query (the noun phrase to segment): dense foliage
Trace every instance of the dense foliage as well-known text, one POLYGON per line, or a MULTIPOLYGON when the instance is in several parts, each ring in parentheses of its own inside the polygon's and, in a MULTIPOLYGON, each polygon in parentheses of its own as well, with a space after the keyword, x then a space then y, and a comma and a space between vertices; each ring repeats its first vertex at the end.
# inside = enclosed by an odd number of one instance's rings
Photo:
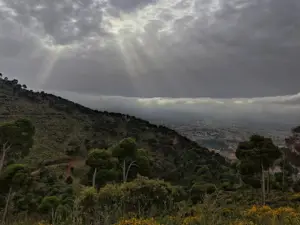
MULTIPOLYGON (((113 158, 119 158, 119 164, 123 166, 124 160, 121 152, 113 146, 127 138, 131 138, 135 140, 136 148, 132 151, 146 151, 148 155, 147 157, 138 154, 126 158, 126 168, 133 161, 139 166, 132 166, 132 173, 138 168, 136 172, 150 177, 163 179, 167 180, 176 185, 189 183, 191 185, 203 178, 203 182, 219 182, 219 176, 228 177, 229 164, 223 157, 200 146, 196 143, 168 128, 160 125, 151 124, 147 121, 119 113, 100 112, 85 107, 57 96, 43 92, 35 92, 23 87, 19 84, 17 80, 10 80, 4 77, 0 81, 0 122, 8 122, 25 118, 31 121, 35 128, 34 143, 30 152, 22 161, 35 166, 39 164, 48 164, 51 158, 51 163, 60 162, 68 157, 83 161, 85 160, 91 149, 106 149, 111 148, 114 152, 113 158), (195 177, 194 174, 201 166, 207 166, 210 171, 209 175, 201 177, 195 177), (148 164, 151 164, 151 171, 149 171, 148 164)), ((95 170, 94 168, 89 171, 92 177, 95 170)), ((134 174, 129 174, 127 178, 131 179, 134 174)))
POLYGON ((78 224, 116 224, 120 225, 133 224, 245 224, 296 224, 300 218, 299 211, 292 207, 299 203, 300 180, 297 179, 298 169, 287 160, 289 148, 278 148, 271 139, 254 134, 247 141, 241 142, 236 150, 237 161, 231 163, 221 156, 202 147, 166 127, 153 125, 145 121, 125 115, 94 111, 56 96, 27 90, 27 86, 18 84, 17 80, 10 80, 0 77, 0 105, 1 109, 0 138, 0 204, 2 224, 10 224, 19 219, 23 221, 14 224, 78 224))

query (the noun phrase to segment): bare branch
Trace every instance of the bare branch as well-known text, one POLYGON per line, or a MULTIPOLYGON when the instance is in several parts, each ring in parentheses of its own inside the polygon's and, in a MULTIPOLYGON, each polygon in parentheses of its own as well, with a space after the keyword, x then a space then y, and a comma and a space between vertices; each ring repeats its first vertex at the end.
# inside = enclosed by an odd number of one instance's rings
POLYGON ((2 224, 5 224, 5 222, 8 212, 9 205, 12 198, 14 194, 13 192, 12 194, 12 187, 10 187, 8 194, 6 198, 6 202, 4 210, 2 217, 2 224))
POLYGON ((0 161, 0 173, 1 173, 4 166, 4 164, 6 156, 7 151, 11 148, 11 145, 8 145, 8 141, 4 143, 2 147, 2 153, 0 161))
POLYGON ((8 141, 6 142, 2 145, 2 152, 7 152, 11 147, 12 146, 8 144, 8 141))
POLYGON ((126 158, 123 162, 123 181, 124 183, 127 182, 128 175, 130 170, 132 166, 134 166, 138 167, 138 164, 137 166, 136 161, 132 161, 128 166, 126 170, 126 158))
POLYGON ((92 185, 95 189, 96 180, 97 170, 97 168, 95 168, 93 176, 92 185))

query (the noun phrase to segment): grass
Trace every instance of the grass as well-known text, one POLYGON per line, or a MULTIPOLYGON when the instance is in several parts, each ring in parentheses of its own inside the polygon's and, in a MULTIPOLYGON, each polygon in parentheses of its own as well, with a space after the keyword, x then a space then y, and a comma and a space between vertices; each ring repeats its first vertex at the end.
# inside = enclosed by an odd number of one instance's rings
MULTIPOLYGON (((135 212, 128 212, 124 207, 122 202, 103 209, 95 205, 89 207, 84 209, 80 206, 80 197, 74 200, 73 208, 62 208, 58 207, 50 216, 41 217, 41 214, 36 217, 32 216, 28 218, 24 215, 18 215, 19 219, 14 216, 10 215, 11 220, 3 225, 95 225, 300 225, 300 208, 296 203, 294 207, 288 206, 275 207, 255 205, 250 206, 245 203, 235 203, 230 205, 222 204, 222 198, 217 201, 215 197, 207 194, 201 204, 192 205, 185 201, 177 203, 159 211, 154 207, 149 210, 144 211, 142 202, 139 210, 135 212)), ((300 194, 293 194, 297 196, 300 194)))
POLYGON ((253 206, 244 210, 239 209, 238 205, 235 209, 227 208, 218 208, 211 205, 198 205, 194 207, 192 216, 187 214, 185 209, 183 207, 183 211, 176 214, 159 216, 154 217, 135 214, 131 214, 123 215, 120 208, 116 208, 115 211, 94 211, 93 214, 82 214, 77 211, 79 210, 73 209, 67 213, 67 218, 57 212, 53 214, 52 224, 45 219, 38 220, 26 219, 21 222, 10 222, 5 225, 67 225, 71 224, 74 225, 102 224, 101 225, 180 225, 300 225, 300 209, 288 207, 272 208, 268 206, 253 206))

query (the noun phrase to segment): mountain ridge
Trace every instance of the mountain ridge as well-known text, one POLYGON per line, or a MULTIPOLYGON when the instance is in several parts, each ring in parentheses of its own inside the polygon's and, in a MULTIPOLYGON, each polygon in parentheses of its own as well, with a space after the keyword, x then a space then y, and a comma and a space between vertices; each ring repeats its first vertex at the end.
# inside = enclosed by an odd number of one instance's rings
POLYGON ((220 155, 210 151, 184 136, 173 130, 161 125, 156 125, 144 120, 131 116, 118 113, 103 112, 91 109, 58 96, 41 92, 36 92, 26 89, 26 86, 18 84, 17 80, 0 79, 0 122, 17 119, 23 117, 30 119, 36 127, 35 144, 29 156, 24 160, 34 165, 41 161, 49 159, 62 158, 66 156, 69 150, 75 151, 77 156, 85 158, 90 148, 106 148, 126 137, 132 137, 136 139, 138 146, 149 150, 154 157, 155 161, 153 176, 168 180, 172 182, 182 182, 187 179, 193 182, 191 177, 199 165, 208 166, 216 172, 205 182, 215 182, 215 176, 219 176, 228 169, 229 165, 225 158, 220 155), (215 169, 215 160, 224 167, 224 171, 215 169))

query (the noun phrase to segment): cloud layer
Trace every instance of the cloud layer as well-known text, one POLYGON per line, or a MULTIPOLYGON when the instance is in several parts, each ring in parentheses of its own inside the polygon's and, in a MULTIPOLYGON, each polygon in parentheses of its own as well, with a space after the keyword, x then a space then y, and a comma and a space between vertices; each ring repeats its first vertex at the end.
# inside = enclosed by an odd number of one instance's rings
POLYGON ((60 92, 50 90, 49 92, 66 98, 94 109, 125 113, 147 119, 157 121, 181 122, 185 121, 202 120, 207 121, 211 119, 221 124, 232 125, 233 122, 244 123, 263 126, 267 123, 277 126, 284 126, 289 129, 300 124, 300 94, 289 96, 268 97, 260 98, 244 98, 224 99, 202 98, 141 98, 114 96, 85 95, 72 92, 60 92))
POLYGON ((197 118, 243 119, 294 124, 300 123, 300 96, 299 92, 300 50, 300 0, 129 0, 10 0, 0 0, 0 69, 2 73, 11 77, 16 77, 31 88, 47 90, 90 107, 110 111, 119 111, 145 117, 172 118, 192 117, 197 118))
MULTIPOLYGON (((3 73, 17 78, 32 87, 85 94, 120 96, 142 98, 164 97, 176 102, 200 101, 198 97, 229 98, 292 95, 299 92, 300 50, 300 2, 295 0, 140 0, 54 0, 50 1, 42 0, 0 0, 0 68, 3 73), (190 101, 183 98, 195 98, 190 101)), ((152 100, 146 99, 138 104, 147 105, 150 101, 162 102, 158 99, 152 100)))

